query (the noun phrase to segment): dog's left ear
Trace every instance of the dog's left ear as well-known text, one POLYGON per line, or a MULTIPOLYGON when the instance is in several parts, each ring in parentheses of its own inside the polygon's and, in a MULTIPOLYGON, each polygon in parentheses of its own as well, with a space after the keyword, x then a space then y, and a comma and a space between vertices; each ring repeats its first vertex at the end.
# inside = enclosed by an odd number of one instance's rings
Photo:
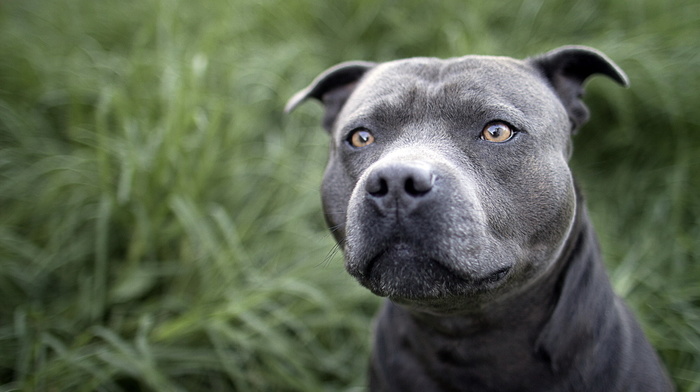
POLYGON ((588 110, 581 99, 584 91, 583 86, 585 81, 594 74, 601 74, 606 75, 625 87, 629 86, 629 81, 624 71, 605 55, 595 49, 583 46, 565 46, 528 60, 531 64, 542 71, 544 75, 549 81, 562 102, 568 113, 572 127, 573 133, 588 120, 589 114, 588 110))
POLYGON ((330 68, 319 75, 309 86, 295 94, 287 103, 284 110, 288 114, 308 98, 314 98, 321 101, 325 108, 325 112, 323 120, 323 127, 330 132, 337 116, 347 100, 355 88, 357 83, 367 71, 375 66, 375 63, 359 61, 352 61, 339 64, 330 68))

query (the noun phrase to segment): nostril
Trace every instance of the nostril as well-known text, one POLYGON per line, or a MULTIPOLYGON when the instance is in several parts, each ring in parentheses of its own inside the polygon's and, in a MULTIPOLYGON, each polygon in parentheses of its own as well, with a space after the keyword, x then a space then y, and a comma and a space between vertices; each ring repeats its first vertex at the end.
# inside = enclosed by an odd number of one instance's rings
POLYGON ((404 189, 406 193, 412 196, 419 196, 423 195, 427 193, 433 188, 434 178, 431 174, 426 176, 420 176, 410 177, 406 179, 404 189))
POLYGON ((375 197, 382 197, 388 194, 388 190, 389 190, 387 182, 384 178, 379 178, 372 182, 367 184, 367 192, 371 195, 375 197))

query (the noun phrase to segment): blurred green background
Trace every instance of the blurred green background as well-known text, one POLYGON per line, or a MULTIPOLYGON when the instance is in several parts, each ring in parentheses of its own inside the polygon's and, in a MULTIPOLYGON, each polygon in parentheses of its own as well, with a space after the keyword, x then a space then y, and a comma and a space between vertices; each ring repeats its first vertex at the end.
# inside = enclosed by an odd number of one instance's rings
POLYGON ((359 0, 343 2, 312 0, 228 0, 196 1, 175 0, 65 1, 7 0, 0 2, 0 391, 363 391, 371 319, 380 301, 343 272, 341 257, 323 223, 318 190, 327 152, 327 137, 319 126, 321 107, 311 102, 286 118, 281 111, 286 100, 331 64, 354 59, 381 61, 410 56, 452 57, 472 53, 526 57, 566 44, 590 45, 604 51, 629 74, 633 87, 624 90, 603 77, 589 82, 586 100, 593 116, 578 136, 572 164, 585 191, 616 291, 628 300, 667 365, 680 391, 700 391, 700 120, 700 3, 695 0, 565 1, 524 0, 490 1, 359 0))

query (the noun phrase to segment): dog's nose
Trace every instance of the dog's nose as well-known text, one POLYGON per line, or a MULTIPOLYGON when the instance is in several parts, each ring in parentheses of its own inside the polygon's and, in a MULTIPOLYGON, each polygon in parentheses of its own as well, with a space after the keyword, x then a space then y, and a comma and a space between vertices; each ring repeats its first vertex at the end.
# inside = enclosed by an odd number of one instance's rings
POLYGON ((395 201, 402 205, 407 203, 412 204, 418 199, 425 196, 430 193, 433 188, 435 180, 435 176, 430 165, 418 162, 412 162, 410 163, 394 163, 386 164, 374 169, 368 177, 365 186, 367 193, 383 207, 388 207, 387 203, 392 203, 395 201))

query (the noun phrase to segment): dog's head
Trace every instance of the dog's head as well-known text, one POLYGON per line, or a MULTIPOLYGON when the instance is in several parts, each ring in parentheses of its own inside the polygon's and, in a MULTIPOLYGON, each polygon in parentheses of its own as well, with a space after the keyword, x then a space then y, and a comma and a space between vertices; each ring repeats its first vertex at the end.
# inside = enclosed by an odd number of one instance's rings
POLYGON ((572 134, 587 120, 588 112, 581 100, 585 79, 594 74, 604 74, 627 86, 627 76, 603 54, 586 47, 566 47, 523 61, 502 57, 470 56, 452 59, 415 58, 384 63, 348 62, 329 69, 291 99, 286 107, 288 112, 308 98, 320 99, 326 109, 323 124, 331 135, 331 151, 322 186, 322 198, 327 221, 344 252, 346 269, 362 284, 375 293, 398 302, 437 309, 465 299, 478 302, 525 285, 543 275, 557 260, 574 220, 577 202, 572 177, 567 164, 572 134))

